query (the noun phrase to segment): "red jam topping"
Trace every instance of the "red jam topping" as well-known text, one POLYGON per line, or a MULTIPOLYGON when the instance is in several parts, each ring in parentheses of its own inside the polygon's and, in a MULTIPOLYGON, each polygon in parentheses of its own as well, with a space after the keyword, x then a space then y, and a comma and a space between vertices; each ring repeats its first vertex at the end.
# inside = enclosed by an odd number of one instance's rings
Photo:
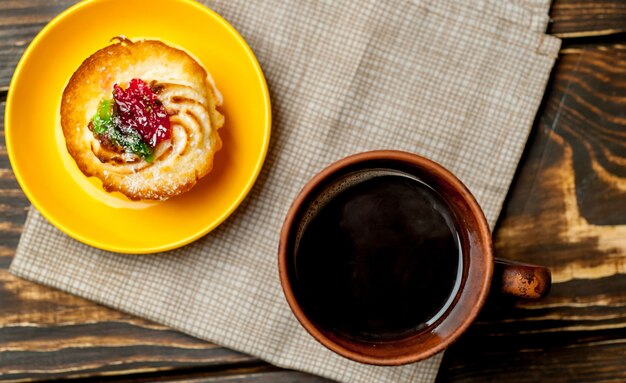
POLYGON ((126 89, 122 89, 117 83, 114 86, 113 94, 120 120, 123 129, 132 129, 139 133, 142 137, 144 142, 154 149, 161 141, 166 140, 170 138, 170 123, 169 118, 163 106, 147 83, 140 79, 132 79, 126 89))

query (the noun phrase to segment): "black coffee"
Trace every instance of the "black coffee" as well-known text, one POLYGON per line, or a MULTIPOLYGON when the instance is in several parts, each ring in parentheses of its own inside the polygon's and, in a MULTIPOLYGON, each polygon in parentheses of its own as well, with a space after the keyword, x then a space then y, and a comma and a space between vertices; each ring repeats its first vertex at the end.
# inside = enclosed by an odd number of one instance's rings
POLYGON ((294 292, 307 316, 320 326, 362 340, 389 340, 401 337, 424 328, 436 320, 450 305, 458 286, 462 260, 458 236, 449 207, 439 194, 427 185, 415 179, 392 174, 379 176, 361 181, 340 192, 318 211, 305 228, 296 254, 294 268, 294 292))

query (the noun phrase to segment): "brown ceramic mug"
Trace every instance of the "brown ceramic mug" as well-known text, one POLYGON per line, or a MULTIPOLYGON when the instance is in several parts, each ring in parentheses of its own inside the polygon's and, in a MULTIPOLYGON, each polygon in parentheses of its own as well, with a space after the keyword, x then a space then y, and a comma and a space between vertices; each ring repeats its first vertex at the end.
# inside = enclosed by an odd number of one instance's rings
POLYGON ((494 258, 491 233, 482 210, 468 189, 450 172, 433 161, 411 153, 396 151, 372 151, 358 154, 345 158, 329 166, 308 182, 294 201, 286 217, 281 231, 278 257, 280 279, 285 296, 294 314, 304 328, 317 340, 331 350, 354 361, 377 365, 398 365, 415 362, 429 357, 445 349, 465 331, 475 318, 486 299, 490 288, 496 289, 505 294, 527 299, 535 299, 543 297, 549 292, 551 281, 550 271, 544 267, 511 262, 494 258), (313 208, 331 200, 338 190, 350 184, 356 176, 376 172, 395 172, 417 179, 433 188, 446 201, 452 212, 460 239, 460 251, 462 259, 462 270, 459 274, 458 288, 450 295, 449 304, 445 310, 435 321, 420 329, 391 340, 370 340, 351 337, 319 324, 305 311, 295 292, 294 265, 297 247, 313 208))

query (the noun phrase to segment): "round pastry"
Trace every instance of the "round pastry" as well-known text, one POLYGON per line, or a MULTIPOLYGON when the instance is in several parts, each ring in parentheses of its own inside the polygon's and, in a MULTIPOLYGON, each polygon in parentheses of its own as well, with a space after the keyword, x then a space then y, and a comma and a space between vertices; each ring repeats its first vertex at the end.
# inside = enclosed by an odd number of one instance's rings
POLYGON ((84 175, 98 177, 107 191, 119 191, 133 200, 148 199, 163 200, 187 191, 212 170, 214 153, 223 146, 217 131, 223 124, 224 118, 216 108, 222 104, 221 96, 207 71, 187 53, 155 40, 130 41, 124 38, 116 38, 114 43, 98 51, 85 60, 72 76, 64 91, 61 106, 61 123, 68 151, 84 175))

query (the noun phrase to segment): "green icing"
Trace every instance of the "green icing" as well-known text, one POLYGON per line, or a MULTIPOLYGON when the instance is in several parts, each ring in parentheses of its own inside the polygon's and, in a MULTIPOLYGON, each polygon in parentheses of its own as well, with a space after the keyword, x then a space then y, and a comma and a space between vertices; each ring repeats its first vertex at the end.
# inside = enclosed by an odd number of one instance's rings
POLYGON ((96 115, 92 118, 93 130, 97 135, 102 135, 106 133, 109 125, 111 126, 113 125, 111 111, 111 100, 104 99, 100 103, 96 115))

